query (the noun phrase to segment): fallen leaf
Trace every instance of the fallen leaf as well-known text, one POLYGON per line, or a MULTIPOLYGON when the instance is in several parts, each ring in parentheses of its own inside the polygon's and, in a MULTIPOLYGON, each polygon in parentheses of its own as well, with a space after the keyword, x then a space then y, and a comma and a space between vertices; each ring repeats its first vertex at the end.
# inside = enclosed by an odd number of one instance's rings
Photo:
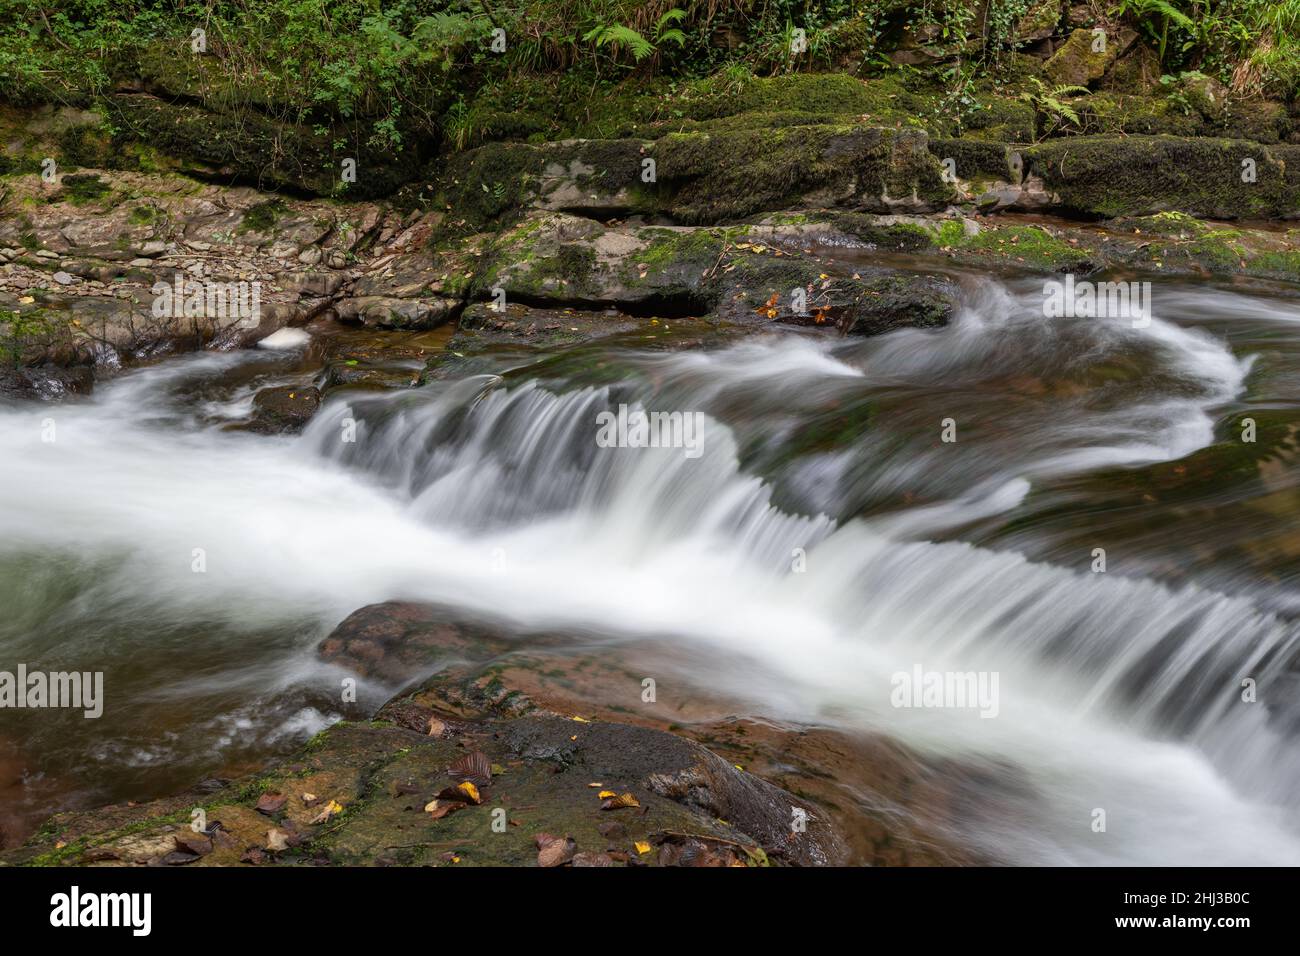
POLYGON ((601 809, 606 810, 614 810, 624 808, 629 808, 640 807, 639 801, 632 793, 624 793, 607 799, 601 804, 601 809))
POLYGON ((282 831, 273 828, 267 831, 266 849, 272 852, 280 852, 288 849, 288 844, 286 835, 282 831))
POLYGON ((649 853, 651 850, 651 845, 649 842, 641 841, 635 841, 634 846, 638 853, 642 855, 649 853))
POLYGON ((313 824, 318 824, 326 822, 333 816, 343 811, 343 806, 336 801, 331 799, 317 816, 310 821, 313 824))
POLYGON ((623 824, 616 821, 610 821, 599 824, 597 828, 599 833, 608 840, 613 841, 621 841, 627 838, 627 834, 623 824))
POLYGON ((277 792, 266 792, 260 796, 255 806, 255 810, 264 814, 269 815, 276 813, 283 809, 287 802, 287 798, 284 794, 277 792))
POLYGON ((616 791, 608 790, 601 790, 597 797, 603 799, 613 797, 617 795, 616 791))
POLYGON ((478 787, 487 786, 491 779, 491 763, 484 753, 476 751, 464 755, 452 763, 447 772, 453 779, 467 781, 478 787))
POLYGON ((466 804, 460 801, 444 800, 435 799, 425 806, 425 811, 429 813, 432 820, 438 820, 452 813, 465 808, 466 804))
POLYGON ((563 865, 572 861, 577 849, 576 841, 567 835, 561 839, 552 837, 549 841, 540 845, 538 855, 538 866, 548 868, 563 865))
POLYGON ((437 794, 437 798, 465 803, 479 804, 483 801, 478 788, 471 781, 463 781, 455 786, 444 789, 437 794))
POLYGON ((446 724, 442 721, 435 717, 430 717, 428 722, 427 731, 427 735, 432 736, 441 736, 444 732, 446 728, 446 724))

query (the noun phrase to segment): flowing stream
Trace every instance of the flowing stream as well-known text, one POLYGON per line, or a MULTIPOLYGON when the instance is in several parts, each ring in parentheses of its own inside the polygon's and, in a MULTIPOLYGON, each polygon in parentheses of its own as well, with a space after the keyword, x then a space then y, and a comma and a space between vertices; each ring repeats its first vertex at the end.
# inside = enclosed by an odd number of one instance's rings
MULTIPOLYGON (((9 814, 164 793, 282 752, 341 716, 337 671, 315 660, 315 643, 356 607, 391 599, 433 600, 517 633, 568 630, 594 643, 654 638, 699 663, 683 677, 776 719, 891 735, 924 755, 958 759, 1016 781, 1009 808, 958 835, 977 851, 1013 864, 1300 864, 1300 465, 1300 303, 1269 287, 1157 283, 1149 327, 1114 318, 1045 319, 1041 279, 962 275, 964 309, 948 328, 852 340, 782 328, 701 350, 673 351, 656 331, 534 355, 504 349, 486 359, 489 370, 398 392, 351 393, 330 399, 301 436, 265 437, 222 427, 247 412, 254 384, 295 379, 294 355, 259 352, 189 356, 123 375, 80 404, 0 406, 0 668, 103 670, 107 704, 98 721, 63 712, 0 712, 0 758, 23 768, 20 782, 0 793, 9 814), (966 709, 893 707, 891 675, 916 668, 998 674, 997 716, 966 709), (598 447, 597 413, 619 407, 702 414, 701 449, 598 447), (1241 441, 1243 417, 1257 421, 1257 441, 1241 441), (1244 678, 1255 681, 1257 701, 1242 701, 1244 678), (1106 832, 1093 830, 1094 810, 1106 810, 1106 832)), ((364 706, 381 702, 387 690, 368 687, 364 706)))

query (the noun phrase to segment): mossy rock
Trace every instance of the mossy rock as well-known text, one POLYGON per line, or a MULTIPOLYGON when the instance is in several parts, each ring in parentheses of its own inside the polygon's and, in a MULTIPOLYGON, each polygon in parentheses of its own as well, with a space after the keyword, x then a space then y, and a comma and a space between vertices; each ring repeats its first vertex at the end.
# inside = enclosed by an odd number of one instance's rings
POLYGON ((1064 206, 1076 213, 1110 218, 1173 211, 1209 218, 1276 218, 1294 214, 1300 207, 1300 190, 1284 162, 1267 147, 1249 141, 1165 136, 1135 136, 1129 137, 1085 136, 1047 142, 1025 151, 1033 172, 1042 177, 1046 188, 1059 195, 1064 206), (1243 181, 1252 170, 1255 181, 1243 181))
POLYGON ((1027 144, 1036 140, 1037 121, 1036 114, 1031 105, 1023 101, 997 96, 977 96, 977 106, 963 115, 959 130, 964 136, 1004 143, 1027 144))
POLYGON ((932 140, 929 144, 929 151, 942 164, 949 159, 954 161, 956 178, 968 181, 990 180, 1017 183, 1020 179, 1020 168, 1012 160, 1017 154, 1004 143, 965 138, 932 140))
POLYGON ((1043 74, 1051 84, 1084 86, 1101 79, 1122 50, 1116 36, 1107 36, 1103 50, 1094 50, 1094 35, 1091 29, 1075 29, 1064 43, 1043 66, 1043 74))
POLYGON ((1203 133, 1207 127, 1203 118, 1193 110, 1182 108, 1168 98, 1130 95, 1119 93, 1097 93, 1080 100, 1079 112, 1084 130, 1092 134, 1167 135, 1194 136, 1203 133))
POLYGON ((169 103, 149 96, 117 95, 107 100, 109 113, 118 129, 114 143, 144 142, 187 165, 186 172, 269 188, 281 188, 318 196, 342 194, 358 199, 386 197, 421 174, 416 153, 395 154, 372 148, 336 150, 332 134, 294 124, 275 121, 252 109, 230 115, 183 103, 169 103), (356 182, 346 183, 341 176, 344 158, 356 159, 356 182))
POLYGON ((839 204, 871 211, 921 210, 939 207, 955 198, 953 187, 943 181, 937 161, 928 153, 925 133, 872 127, 822 126, 707 134, 682 134, 661 138, 655 149, 660 180, 672 192, 666 211, 682 223, 708 223, 742 219, 763 211, 784 208, 812 195, 828 204, 839 204))

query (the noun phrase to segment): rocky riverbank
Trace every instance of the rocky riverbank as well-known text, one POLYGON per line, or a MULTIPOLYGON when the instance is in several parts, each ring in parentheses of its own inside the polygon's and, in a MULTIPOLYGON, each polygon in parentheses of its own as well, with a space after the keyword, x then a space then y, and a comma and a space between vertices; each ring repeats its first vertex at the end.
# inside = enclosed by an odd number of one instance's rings
POLYGON ((394 603, 363 608, 344 621, 320 646, 320 655, 364 679, 397 682, 434 671, 380 708, 373 720, 337 724, 270 769, 237 780, 207 780, 196 790, 167 799, 57 815, 21 849, 2 858, 12 864, 121 866, 390 864, 409 865, 905 865, 971 862, 944 834, 954 814, 976 812, 962 803, 962 767, 925 765, 893 743, 741 715, 726 702, 665 688, 665 704, 647 693, 639 671, 654 649, 608 650, 595 657, 575 656, 559 635, 531 637, 525 645, 483 626, 463 625, 434 607, 394 603))

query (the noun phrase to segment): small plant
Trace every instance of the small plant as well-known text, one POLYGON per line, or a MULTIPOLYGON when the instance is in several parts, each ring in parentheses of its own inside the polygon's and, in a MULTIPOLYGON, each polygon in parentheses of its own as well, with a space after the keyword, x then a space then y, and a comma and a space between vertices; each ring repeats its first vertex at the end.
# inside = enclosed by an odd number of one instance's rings
POLYGON ((681 8, 672 8, 663 14, 655 23, 653 37, 649 39, 630 27, 620 24, 600 24, 583 35, 584 41, 591 42, 599 49, 609 47, 629 52, 635 62, 639 63, 658 52, 665 43, 671 42, 680 47, 685 44, 686 38, 682 30, 671 25, 683 20, 687 14, 681 8))
POLYGON ((1170 23, 1189 32, 1195 29, 1193 21, 1169 0, 1120 0, 1119 5, 1111 12, 1116 15, 1131 17, 1158 46, 1158 60, 1161 64, 1165 63, 1170 23))
POLYGON ((1060 85, 1049 89, 1038 77, 1030 77, 1030 82, 1033 88, 1022 93, 1020 99, 1030 104, 1038 114, 1047 118, 1050 124, 1043 129, 1042 138, 1045 138, 1068 123, 1077 128, 1081 126, 1080 117, 1072 105, 1063 98, 1073 95, 1086 94, 1090 91, 1086 87, 1075 85, 1060 85))

